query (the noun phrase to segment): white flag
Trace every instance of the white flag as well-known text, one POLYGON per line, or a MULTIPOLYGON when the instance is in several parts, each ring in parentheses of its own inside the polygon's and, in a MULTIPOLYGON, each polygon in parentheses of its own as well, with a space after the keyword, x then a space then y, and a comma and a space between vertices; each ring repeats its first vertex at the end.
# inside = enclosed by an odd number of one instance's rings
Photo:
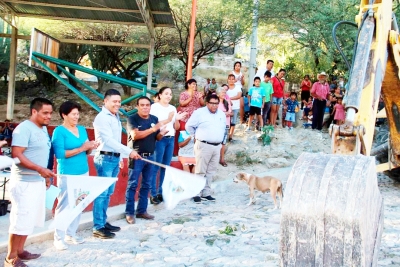
POLYGON ((11 158, 7 156, 0 155, 0 169, 5 169, 3 168, 11 167, 14 163, 16 164, 20 163, 19 159, 17 158, 11 158))
POLYGON ((163 199, 165 203, 165 207, 170 210, 174 208, 180 201, 186 199, 196 196, 204 187, 206 182, 205 178, 182 170, 167 166, 166 167, 165 177, 162 185, 163 195, 163 199))
POLYGON ((111 177, 87 176, 69 175, 63 175, 59 178, 66 179, 67 183, 68 196, 68 200, 69 206, 62 211, 54 218, 53 222, 49 225, 49 229, 66 230, 74 219, 97 197, 116 181, 117 181, 117 178, 111 177))

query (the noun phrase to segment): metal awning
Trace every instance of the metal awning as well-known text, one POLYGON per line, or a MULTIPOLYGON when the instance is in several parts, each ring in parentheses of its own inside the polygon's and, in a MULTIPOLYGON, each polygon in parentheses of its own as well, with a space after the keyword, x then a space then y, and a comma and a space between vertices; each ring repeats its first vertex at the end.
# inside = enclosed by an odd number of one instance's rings
MULTIPOLYGON (((155 27, 175 27, 168 0, 0 0, 0 17, 13 26, 11 35, 6 34, 2 34, 2 37, 11 37, 9 79, 8 90, 7 113, 7 118, 12 120, 14 107, 16 60, 18 32, 17 27, 17 17, 31 17, 54 20, 76 21, 102 23, 109 23, 146 26, 150 35, 148 71, 148 76, 152 78, 155 40, 155 27)), ((97 42, 96 45, 117 45, 113 43, 97 42)), ((147 87, 151 89, 151 79, 148 79, 147 87)), ((138 47, 144 47, 139 44, 138 47)))
POLYGON ((174 22, 168 0, 154 0, 150 1, 144 0, 138 0, 134 1, 130 0, 1 0, 0 5, 1 13, 11 14, 18 17, 34 17, 46 19, 50 19, 80 21, 123 24, 130 25, 140 25, 147 26, 149 19, 155 27, 174 27, 174 22))

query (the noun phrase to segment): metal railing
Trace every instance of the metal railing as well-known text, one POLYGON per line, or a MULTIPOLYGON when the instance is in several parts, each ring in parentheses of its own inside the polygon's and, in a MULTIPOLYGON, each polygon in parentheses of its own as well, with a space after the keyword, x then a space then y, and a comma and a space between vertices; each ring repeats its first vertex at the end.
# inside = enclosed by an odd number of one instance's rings
MULTIPOLYGON (((49 73, 93 108, 100 113, 101 108, 88 97, 76 88, 45 64, 43 61, 51 62, 57 65, 58 70, 70 78, 103 101, 104 95, 99 93, 98 91, 66 70, 65 67, 96 76, 96 77, 136 89, 141 91, 126 99, 121 101, 121 105, 127 104, 137 99, 142 96, 146 96, 147 93, 154 95, 156 91, 147 88, 145 85, 109 74, 84 67, 67 61, 51 57, 34 51, 31 56, 33 60, 49 73)), ((119 110, 121 114, 127 117, 136 113, 137 109, 134 109, 127 111, 121 108, 119 110)), ((124 134, 127 131, 123 128, 124 134)), ((122 122, 124 119, 121 119, 122 122)))

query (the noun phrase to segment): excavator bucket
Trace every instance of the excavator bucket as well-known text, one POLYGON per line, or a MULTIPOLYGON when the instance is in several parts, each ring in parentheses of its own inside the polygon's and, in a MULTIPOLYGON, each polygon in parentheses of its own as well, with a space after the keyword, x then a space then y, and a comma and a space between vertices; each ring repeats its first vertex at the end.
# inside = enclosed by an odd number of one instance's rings
POLYGON ((381 236, 383 229, 383 200, 378 188, 375 161, 374 157, 359 155, 355 156, 341 155, 330 155, 319 153, 303 153, 298 159, 294 165, 288 179, 282 208, 280 249, 281 259, 281 266, 376 266, 381 236))

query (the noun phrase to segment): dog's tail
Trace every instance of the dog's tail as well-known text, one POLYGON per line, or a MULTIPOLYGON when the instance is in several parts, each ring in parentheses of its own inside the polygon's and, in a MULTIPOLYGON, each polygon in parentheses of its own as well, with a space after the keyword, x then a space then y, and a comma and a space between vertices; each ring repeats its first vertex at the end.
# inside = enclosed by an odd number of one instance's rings
POLYGON ((282 197, 282 200, 284 196, 283 189, 283 185, 281 182, 280 186, 279 186, 277 191, 280 192, 280 193, 282 197))

